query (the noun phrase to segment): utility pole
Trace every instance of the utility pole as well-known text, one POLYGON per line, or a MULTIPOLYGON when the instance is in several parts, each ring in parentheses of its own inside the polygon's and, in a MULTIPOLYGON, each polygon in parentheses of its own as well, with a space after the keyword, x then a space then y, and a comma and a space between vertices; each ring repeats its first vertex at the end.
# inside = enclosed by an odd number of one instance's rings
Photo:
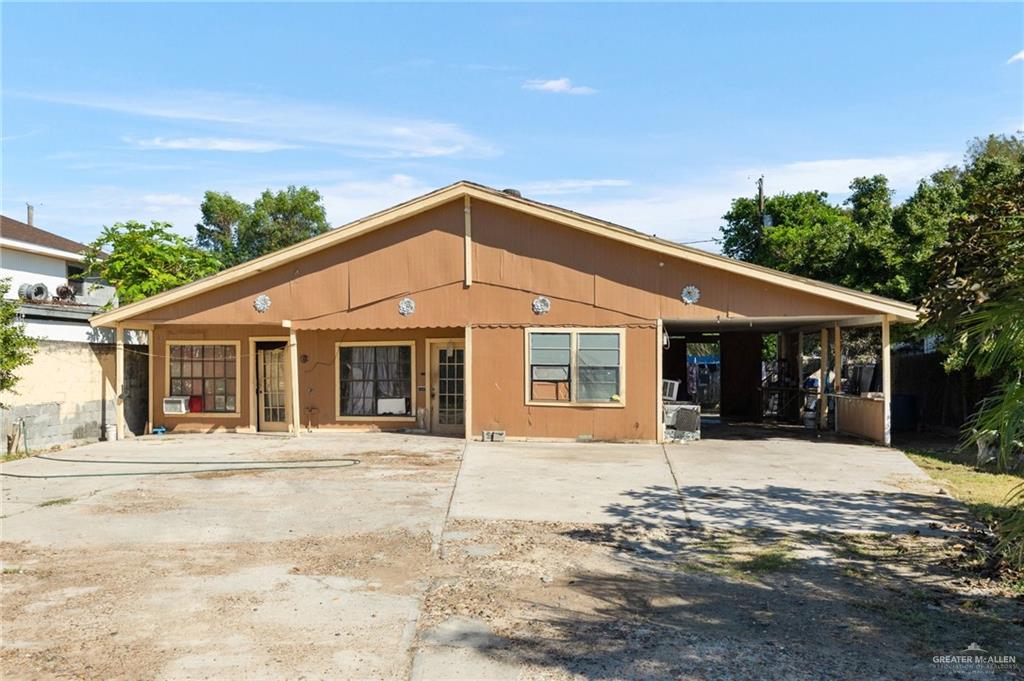
POLYGON ((763 217, 765 209, 764 186, 764 176, 762 175, 757 179, 758 195, 758 201, 759 215, 763 217))

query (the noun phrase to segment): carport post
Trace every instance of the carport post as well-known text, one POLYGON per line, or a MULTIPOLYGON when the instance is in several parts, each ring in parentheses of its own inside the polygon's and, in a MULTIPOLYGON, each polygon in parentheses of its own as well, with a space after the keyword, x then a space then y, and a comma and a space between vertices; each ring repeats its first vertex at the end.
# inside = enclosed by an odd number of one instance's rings
POLYGON ((882 375, 883 408, 884 428, 884 444, 887 446, 891 445, 891 360, 890 335, 890 324, 888 315, 884 313, 881 317, 881 351, 882 375))
MULTIPOLYGON (((833 389, 833 393, 838 394, 842 392, 841 374, 842 370, 841 339, 841 328, 837 322, 834 326, 834 344, 833 361, 835 368, 835 375, 833 389)), ((836 405, 836 412, 834 419, 835 432, 839 432, 839 402, 837 398, 836 405)))
POLYGON ((115 378, 114 382, 115 404, 116 436, 118 440, 123 439, 125 430, 124 417, 124 376, 125 372, 124 349, 124 328, 118 323, 115 328, 115 378))
POLYGON ((828 402, 826 391, 829 362, 829 344, 828 331, 827 327, 823 327, 820 332, 820 374, 819 387, 819 428, 823 430, 827 427, 828 415, 828 402))

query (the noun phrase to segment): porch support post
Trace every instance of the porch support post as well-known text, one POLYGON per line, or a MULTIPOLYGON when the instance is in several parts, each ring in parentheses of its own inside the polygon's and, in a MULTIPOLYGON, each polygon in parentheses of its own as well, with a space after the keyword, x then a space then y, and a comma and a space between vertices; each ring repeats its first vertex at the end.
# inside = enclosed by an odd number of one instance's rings
POLYGON ((115 328, 115 378, 114 382, 115 404, 116 436, 118 440, 123 439, 125 433, 124 410, 124 376, 125 372, 124 349, 124 328, 118 323, 115 328))
POLYGON ((290 391, 292 423, 292 431, 295 436, 299 436, 301 425, 300 402, 298 365, 297 338, 296 332, 289 321, 284 322, 289 331, 289 341, 288 345, 289 355, 290 391))
MULTIPOLYGON (((842 361, 841 346, 841 327, 836 323, 834 327, 834 344, 833 361, 835 368, 835 375, 833 392, 837 394, 842 393, 841 386, 842 361)), ((839 432, 839 401, 837 398, 836 405, 837 412, 834 416, 835 431, 839 432)))
POLYGON ((663 319, 658 318, 656 328, 656 346, 655 350, 656 364, 656 391, 657 396, 656 405, 656 441, 663 444, 665 440, 664 418, 662 381, 664 376, 663 365, 664 343, 663 345, 664 329, 663 319))
MULTIPOLYGON (((473 403, 473 367, 472 352, 473 348, 472 337, 472 325, 466 324, 464 338, 463 392, 464 404, 464 425, 465 431, 464 436, 467 441, 473 439, 473 413, 472 409, 473 403)), ((428 347, 428 365, 431 360, 428 347)), ((429 395, 431 386, 426 386, 429 395)))
POLYGON ((472 266, 472 239, 471 200, 468 195, 464 197, 464 261, 465 273, 464 286, 467 287, 471 286, 473 277, 472 266))
POLYGON ((827 426, 828 416, 828 408, 827 387, 829 368, 829 333, 827 327, 821 329, 820 334, 820 368, 819 391, 819 428, 824 430, 827 426))
POLYGON ((884 430, 884 445, 891 446, 891 359, 890 336, 890 324, 888 315, 883 313, 881 325, 881 351, 883 406, 884 430))

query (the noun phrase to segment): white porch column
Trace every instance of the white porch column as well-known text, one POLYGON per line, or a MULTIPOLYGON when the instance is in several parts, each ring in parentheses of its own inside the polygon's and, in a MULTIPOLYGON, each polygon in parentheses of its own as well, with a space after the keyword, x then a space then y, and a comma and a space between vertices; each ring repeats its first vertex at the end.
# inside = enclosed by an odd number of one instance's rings
POLYGON ((301 424, 299 381, 298 364, 297 335, 295 330, 289 321, 287 325, 289 332, 289 341, 288 345, 289 355, 289 375, 292 423, 291 427, 294 435, 299 436, 301 424))
MULTIPOLYGON (((834 342, 833 361, 835 369, 835 375, 834 392, 838 395, 841 391, 841 379, 842 365, 841 342, 841 328, 837 322, 834 326, 834 342)), ((837 398, 836 405, 836 412, 834 416, 834 421, 835 431, 839 432, 839 403, 837 398)))
MULTIPOLYGON (((472 354, 473 347, 472 326, 467 323, 464 333, 464 359, 463 372, 464 426, 464 436, 466 440, 473 440, 473 392, 472 388, 473 376, 472 369, 473 365, 472 354)), ((431 361, 429 347, 426 354, 428 366, 431 361)), ((428 385, 426 388, 428 396, 432 386, 428 385)))
POLYGON ((892 396, 891 385, 891 368, 890 325, 888 315, 883 314, 881 325, 881 346, 882 380, 884 431, 884 444, 887 446, 891 445, 891 400, 892 396))
POLYGON ((663 444, 665 440, 664 407, 664 399, 662 387, 663 374, 664 332, 664 325, 663 320, 659 318, 657 322, 656 331, 656 388, 657 392, 656 409, 656 441, 663 444))
POLYGON ((125 437, 124 406, 124 378, 125 372, 124 349, 124 329, 119 323, 115 328, 115 375, 114 380, 116 437, 119 441, 125 437))
POLYGON ((827 426, 828 414, 828 401, 826 393, 826 388, 829 365, 829 341, 827 328, 821 328, 820 334, 819 406, 818 414, 819 418, 819 428, 824 430, 827 426))

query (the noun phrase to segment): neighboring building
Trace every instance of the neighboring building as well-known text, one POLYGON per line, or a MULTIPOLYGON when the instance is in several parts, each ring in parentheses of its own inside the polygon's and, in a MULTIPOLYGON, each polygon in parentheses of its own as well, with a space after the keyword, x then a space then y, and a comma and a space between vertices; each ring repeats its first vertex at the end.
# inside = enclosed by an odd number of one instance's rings
MULTIPOLYGON (((882 326, 882 356, 887 358, 889 323, 916 321, 917 310, 911 305, 762 268, 667 241, 577 213, 471 183, 461 182, 199 281, 93 317, 94 326, 152 331, 150 423, 181 431, 292 431, 333 428, 415 429, 476 439, 498 430, 510 438, 654 441, 663 439, 662 378, 685 360, 685 350, 663 340, 680 335, 715 334, 720 345, 722 417, 757 420, 761 413, 761 336, 781 332, 783 353, 794 354, 798 333, 820 333, 827 349, 829 332, 845 326, 882 326)), ((886 380, 881 397, 837 399, 841 429, 886 442, 890 390, 886 380)))
MULTIPOLYGON (((0 215, 0 279, 11 278, 11 287, 7 297, 19 300, 19 311, 28 333, 40 341, 32 363, 20 370, 20 380, 13 394, 3 394, 0 401, 11 408, 2 411, 2 431, 5 435, 23 419, 29 448, 38 449, 101 438, 104 424, 113 421, 114 334, 112 330, 92 328, 88 320, 114 298, 115 289, 95 279, 82 280, 85 245, 20 221, 0 215)), ((133 420, 137 409, 128 410, 133 420)))
POLYGON ((114 298, 115 289, 94 278, 82 280, 85 245, 5 216, 0 216, 0 278, 11 278, 11 288, 7 296, 21 300, 20 310, 29 334, 40 339, 79 342, 113 342, 113 334, 108 331, 91 329, 88 319, 114 298), (69 288, 73 295, 66 294, 69 288))

